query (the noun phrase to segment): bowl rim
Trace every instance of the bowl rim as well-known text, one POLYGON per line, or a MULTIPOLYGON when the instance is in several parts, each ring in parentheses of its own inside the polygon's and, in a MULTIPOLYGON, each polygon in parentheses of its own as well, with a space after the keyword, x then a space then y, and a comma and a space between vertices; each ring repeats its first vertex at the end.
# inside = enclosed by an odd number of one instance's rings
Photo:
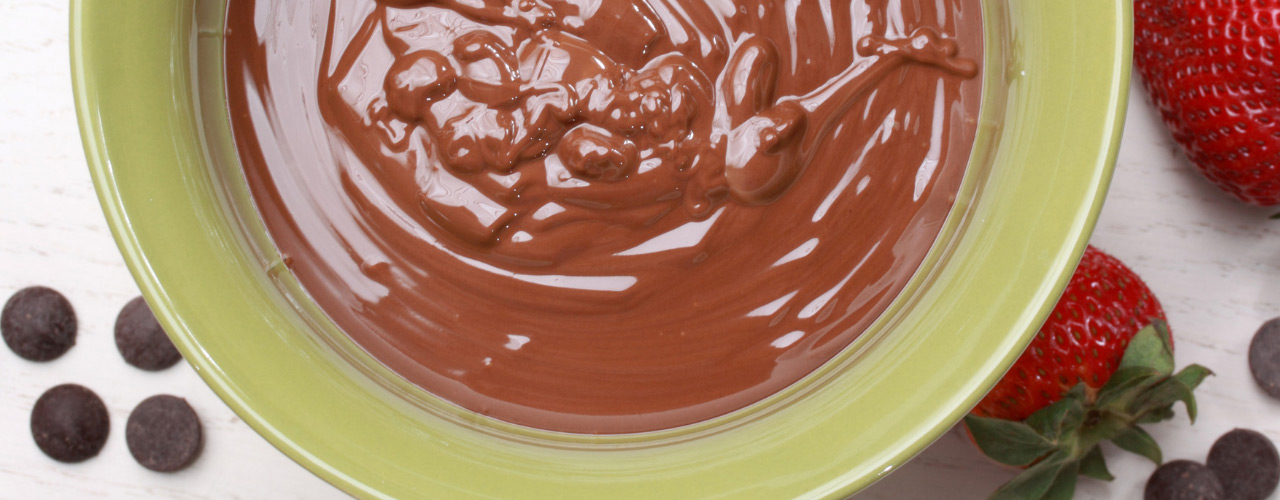
POLYGON ((996 172, 971 206, 960 200, 948 223, 961 232, 950 247, 929 254, 942 261, 915 307, 933 310, 893 319, 913 334, 889 339, 858 360, 860 379, 809 397, 791 407, 718 433, 630 448, 608 440, 586 440, 586 449, 512 440, 425 413, 371 380, 353 380, 349 369, 312 362, 317 356, 333 361, 339 352, 322 341, 290 335, 304 320, 281 310, 301 307, 266 289, 279 285, 281 264, 255 258, 238 222, 218 218, 236 201, 219 197, 216 179, 200 173, 218 156, 199 139, 209 126, 193 91, 197 78, 188 64, 201 45, 220 39, 221 27, 200 24, 220 2, 115 2, 71 1, 71 61, 77 112, 89 166, 108 224, 142 292, 187 360, 229 406, 273 445, 322 478, 352 494, 365 497, 465 495, 511 497, 553 492, 562 497, 720 496, 749 491, 783 497, 844 497, 888 474, 955 424, 1010 366, 1047 315, 1083 251, 1105 197, 1118 149, 1128 97, 1132 28, 1129 2, 1110 0, 1066 2, 986 2, 1010 15, 1010 53, 998 71, 987 71, 985 86, 1002 85, 1010 104, 989 123, 996 172), (906 364, 931 361, 933 373, 911 372, 906 364), (957 334, 912 344, 945 327, 957 334), (969 309, 983 302, 992 307, 979 319, 969 309), (374 422, 403 423, 403 428, 375 429, 374 422), (1008 263, 1017 261, 1022 272, 1009 276, 1008 263), (891 374, 878 380, 867 373, 891 374))

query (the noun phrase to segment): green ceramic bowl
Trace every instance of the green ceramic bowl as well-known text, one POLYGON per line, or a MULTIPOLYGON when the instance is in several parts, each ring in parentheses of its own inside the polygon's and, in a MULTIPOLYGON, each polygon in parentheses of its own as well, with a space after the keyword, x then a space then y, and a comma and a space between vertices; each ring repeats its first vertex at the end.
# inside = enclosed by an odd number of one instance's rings
POLYGON ((86 153, 107 220, 142 291, 181 351, 210 386, 250 425, 293 459, 349 493, 362 497, 613 498, 844 497, 888 474, 957 422, 1011 364, 1053 305, 1083 250, 1106 191, 1123 124, 1130 66, 1130 3, 1126 0, 989 0, 985 8, 987 36, 986 87, 979 137, 960 197, 925 264, 899 298, 869 331, 834 360, 792 387, 745 410, 698 425, 655 433, 604 437, 558 434, 516 427, 464 412, 400 380, 351 343, 316 309, 278 259, 248 196, 228 128, 221 70, 222 0, 72 0, 71 37, 75 92, 86 153))

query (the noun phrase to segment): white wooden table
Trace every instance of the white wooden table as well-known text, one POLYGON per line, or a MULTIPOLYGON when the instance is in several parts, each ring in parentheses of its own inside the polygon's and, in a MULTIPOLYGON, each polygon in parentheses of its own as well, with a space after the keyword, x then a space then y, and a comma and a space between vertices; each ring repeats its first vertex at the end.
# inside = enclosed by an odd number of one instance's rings
MULTIPOLYGON (((75 120, 69 75, 66 0, 8 0, 0 3, 0 302, 22 287, 39 284, 61 290, 75 306, 80 324, 77 346, 53 363, 29 363, 0 348, 0 499, 56 498, 301 499, 344 498, 343 494, 289 460, 238 419, 184 363, 161 373, 146 373, 124 364, 115 349, 111 334, 117 311, 138 292, 108 232, 88 175, 75 120), (45 457, 34 445, 28 427, 30 409, 43 390, 63 382, 77 382, 93 388, 106 401, 112 420, 111 435, 99 457, 77 465, 60 464, 45 457), (207 441, 203 455, 190 469, 174 474, 153 473, 134 463, 123 440, 124 423, 134 404, 157 392, 185 396, 202 417, 207 441)), ((1214 438, 1235 427, 1255 428, 1280 443, 1280 401, 1267 399, 1251 380, 1244 355, 1253 332, 1266 319, 1280 315, 1280 223, 1266 220, 1271 211, 1240 206, 1199 178, 1177 152, 1142 93, 1136 86, 1115 181, 1093 242, 1135 267, 1162 300, 1175 332, 1180 364, 1199 362, 1218 372, 1199 391, 1200 421, 1191 427, 1184 418, 1150 428, 1164 446, 1166 457, 1202 460, 1214 438)), ((906 466, 856 498, 860 499, 981 499, 1014 473, 981 457, 955 429, 906 466)), ((1076 499, 1137 499, 1153 465, 1112 448, 1108 453, 1115 483, 1082 480, 1076 499)))

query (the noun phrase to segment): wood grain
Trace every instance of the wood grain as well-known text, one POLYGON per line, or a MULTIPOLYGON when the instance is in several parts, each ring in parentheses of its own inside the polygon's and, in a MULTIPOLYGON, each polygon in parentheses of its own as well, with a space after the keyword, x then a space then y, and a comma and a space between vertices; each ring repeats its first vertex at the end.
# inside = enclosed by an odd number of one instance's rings
MULTIPOLYGON (((160 373, 146 373, 126 365, 114 348, 110 330, 121 307, 138 293, 106 227, 85 164, 74 115, 67 52, 67 2, 63 0, 25 0, 0 3, 0 247, 0 300, 25 286, 39 284, 57 288, 75 304, 81 327, 78 345, 57 361, 40 364, 23 361, 5 348, 0 353, 0 498, 326 499, 346 497, 278 452, 235 416, 184 363, 160 373), (112 416, 112 434, 99 457, 78 465, 59 464, 40 454, 27 432, 30 407, 44 390, 65 381, 93 387, 105 401, 112 416), (156 474, 135 464, 123 441, 124 422, 135 403, 160 392, 187 398, 201 416, 208 436, 205 451, 192 468, 175 474, 156 474)), ((1244 361, 1249 338, 1264 320, 1280 315, 1280 223, 1265 220, 1271 211, 1240 206, 1201 179, 1178 153, 1140 89, 1135 86, 1119 166, 1093 242, 1131 264, 1158 294, 1171 318, 1181 363, 1199 362, 1218 372, 1200 390, 1200 421, 1193 427, 1183 418, 1150 428, 1170 457, 1203 460, 1212 441, 1234 427, 1255 428, 1280 443, 1280 401, 1269 399, 1253 384, 1244 361)), ((955 429, 901 469, 855 498, 860 500, 981 499, 1014 473, 983 459, 955 429)), ((1082 481, 1076 499, 1137 499, 1153 465, 1112 448, 1108 454, 1116 482, 1082 481)))

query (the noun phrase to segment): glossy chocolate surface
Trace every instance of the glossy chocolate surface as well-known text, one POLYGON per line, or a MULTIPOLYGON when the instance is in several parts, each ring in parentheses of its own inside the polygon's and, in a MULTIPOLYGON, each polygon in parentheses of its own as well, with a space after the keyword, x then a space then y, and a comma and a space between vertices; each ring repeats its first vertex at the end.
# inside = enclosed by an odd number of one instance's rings
POLYGON ((979 104, 982 22, 979 0, 733 1, 631 0, 313 0, 292 2, 231 0, 227 28, 227 85, 233 128, 250 188, 272 238, 309 294, 343 330, 381 362, 430 392, 467 409, 521 425, 578 433, 640 432, 694 423, 745 407, 799 380, 847 346, 887 307, 918 268, 954 201, 971 148, 979 104))

